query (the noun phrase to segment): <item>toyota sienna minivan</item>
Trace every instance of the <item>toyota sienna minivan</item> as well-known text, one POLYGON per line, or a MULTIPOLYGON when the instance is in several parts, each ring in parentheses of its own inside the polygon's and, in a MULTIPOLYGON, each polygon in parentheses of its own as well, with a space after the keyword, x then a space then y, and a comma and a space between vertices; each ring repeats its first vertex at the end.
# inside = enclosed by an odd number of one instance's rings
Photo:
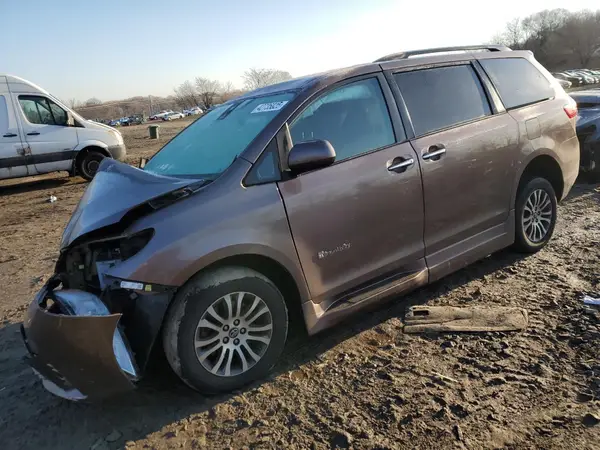
POLYGON ((557 216, 557 202, 566 196, 578 175, 579 153, 575 129, 576 106, 550 74, 529 53, 492 45, 398 53, 363 65, 296 79, 250 92, 214 108, 175 137, 139 169, 105 158, 64 231, 55 272, 30 305, 22 330, 32 366, 52 393, 71 399, 92 399, 130 390, 142 376, 154 347, 162 347, 173 370, 191 387, 205 392, 230 391, 267 374, 284 348, 290 320, 301 319, 311 335, 390 296, 397 298, 507 246, 532 254, 544 247, 552 236, 557 216))

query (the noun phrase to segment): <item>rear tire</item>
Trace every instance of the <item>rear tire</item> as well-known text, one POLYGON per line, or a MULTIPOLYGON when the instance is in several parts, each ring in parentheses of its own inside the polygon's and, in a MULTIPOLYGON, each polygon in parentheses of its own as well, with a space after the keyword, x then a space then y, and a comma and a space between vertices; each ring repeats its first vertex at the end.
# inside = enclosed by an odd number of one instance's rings
POLYGON ((285 301, 280 291, 268 278, 253 270, 243 267, 224 267, 208 273, 200 274, 188 282, 177 294, 168 312, 163 329, 163 345, 167 359, 175 372, 189 386, 202 392, 213 393, 234 390, 266 375, 275 363, 283 350, 288 332, 288 315, 285 301))
POLYGON ((77 168, 78 173, 85 179, 89 181, 92 180, 96 173, 101 162, 106 156, 98 151, 92 150, 86 152, 86 153, 79 161, 77 168))
POLYGON ((551 238, 555 227, 557 216, 557 203, 555 191, 549 181, 541 177, 537 177, 529 180, 521 186, 517 195, 515 213, 515 242, 514 247, 517 251, 525 253, 535 253, 543 248, 551 238))

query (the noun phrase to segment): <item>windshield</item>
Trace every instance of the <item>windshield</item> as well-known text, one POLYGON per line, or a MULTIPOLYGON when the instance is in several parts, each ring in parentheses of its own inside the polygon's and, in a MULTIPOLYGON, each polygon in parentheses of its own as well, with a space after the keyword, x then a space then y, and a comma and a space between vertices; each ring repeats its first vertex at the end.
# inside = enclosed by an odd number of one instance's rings
POLYGON ((144 170, 158 175, 179 176, 190 176, 214 179, 230 165, 233 161, 296 94, 287 92, 258 98, 252 98, 217 106, 211 111, 193 123, 162 148, 145 166, 144 170))

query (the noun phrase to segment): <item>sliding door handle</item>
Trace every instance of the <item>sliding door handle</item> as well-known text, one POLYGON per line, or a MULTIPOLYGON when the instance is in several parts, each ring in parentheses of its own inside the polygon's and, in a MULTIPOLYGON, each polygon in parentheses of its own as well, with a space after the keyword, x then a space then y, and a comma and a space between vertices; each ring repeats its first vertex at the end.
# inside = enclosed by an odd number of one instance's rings
POLYGON ((36 131, 32 132, 27 133, 28 136, 35 136, 40 135, 40 133, 36 131))
MULTIPOLYGON (((394 162, 386 169, 389 171, 400 173, 403 172, 413 165, 414 165, 414 160, 413 158, 409 158, 395 163, 394 162)), ((397 158, 393 161, 397 161, 401 158, 397 158)))

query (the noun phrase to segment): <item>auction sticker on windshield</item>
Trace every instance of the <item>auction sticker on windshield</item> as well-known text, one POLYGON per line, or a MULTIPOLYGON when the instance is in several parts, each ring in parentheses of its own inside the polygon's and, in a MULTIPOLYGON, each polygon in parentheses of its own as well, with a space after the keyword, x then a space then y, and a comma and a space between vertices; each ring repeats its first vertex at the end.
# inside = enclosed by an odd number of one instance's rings
POLYGON ((278 102, 274 102, 261 104, 257 105, 255 109, 251 111, 251 114, 258 113, 277 111, 279 110, 289 102, 287 101, 282 101, 278 102))

